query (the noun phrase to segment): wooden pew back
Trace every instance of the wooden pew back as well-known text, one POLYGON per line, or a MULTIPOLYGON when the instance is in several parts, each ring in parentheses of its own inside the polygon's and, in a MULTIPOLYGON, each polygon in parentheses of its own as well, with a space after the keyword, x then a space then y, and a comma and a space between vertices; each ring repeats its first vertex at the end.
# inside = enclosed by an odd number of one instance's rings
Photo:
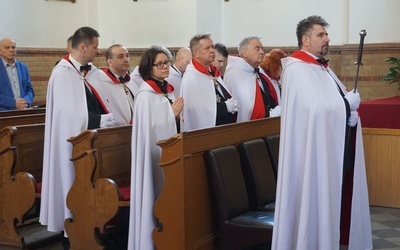
POLYGON ((39 113, 37 114, 24 115, 10 116, 0 117, 0 129, 1 129, 8 126, 15 126, 20 125, 33 124, 44 123, 45 121, 45 113, 39 113))
POLYGON ((67 205, 73 215, 73 219, 67 219, 65 222, 65 227, 69 237, 71 249, 103 249, 104 247, 99 240, 99 235, 94 232, 104 233, 104 228, 107 222, 115 216, 121 206, 129 206, 129 201, 122 201, 120 198, 119 187, 130 185, 131 169, 131 137, 132 129, 131 125, 124 126, 94 130, 88 130, 69 140, 73 145, 72 160, 74 162, 75 176, 75 180, 67 196, 67 205))
POLYGON ((13 127, 17 129, 12 136, 12 145, 15 147, 16 153, 15 172, 27 172, 33 175, 37 183, 41 183, 42 179, 43 160, 44 140, 44 134, 45 124, 31 124, 29 125, 24 125, 13 127))
POLYGON ((162 227, 153 230, 153 239, 157 249, 174 249, 178 250, 203 249, 218 249, 218 223, 215 204, 214 204, 206 166, 203 156, 204 152, 208 150, 231 145, 237 146, 241 142, 262 138, 280 133, 280 117, 258 120, 181 133, 174 137, 158 143, 162 148, 162 154, 160 166, 163 167, 165 179, 163 190, 157 199, 154 208, 154 212, 162 227))
POLYGON ((23 217, 34 205, 36 194, 35 177, 41 182, 42 170, 44 130, 44 124, 33 124, 31 125, 26 125, 3 128, 0 132, 0 202, 1 206, 0 211, 0 244, 19 246, 20 247, 24 246, 24 238, 16 231, 15 220, 22 224, 23 217))
POLYGON ((45 113, 46 109, 44 108, 30 108, 28 109, 18 110, 0 111, 0 117, 15 116, 27 115, 38 114, 45 113))

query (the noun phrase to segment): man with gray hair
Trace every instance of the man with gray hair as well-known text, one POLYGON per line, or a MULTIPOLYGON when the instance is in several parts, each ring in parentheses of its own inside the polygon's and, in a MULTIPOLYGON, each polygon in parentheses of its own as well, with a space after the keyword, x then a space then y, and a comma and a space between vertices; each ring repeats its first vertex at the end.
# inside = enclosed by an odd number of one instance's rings
POLYGON ((232 94, 240 103, 240 109, 238 112, 238 122, 242 122, 267 117, 274 117, 280 115, 280 108, 276 91, 272 84, 267 77, 260 72, 259 66, 263 59, 264 55, 263 46, 258 36, 250 36, 245 38, 240 42, 238 50, 239 54, 239 57, 229 56, 224 79, 227 85, 228 89, 232 94))
POLYGON ((181 96, 185 101, 181 117, 181 131, 185 131, 211 127, 218 125, 226 124, 236 122, 236 114, 239 107, 239 103, 232 96, 227 89, 221 77, 219 70, 211 64, 215 58, 215 54, 214 45, 209 34, 201 34, 193 37, 190 42, 190 48, 192 52, 193 59, 187 68, 182 80, 181 91, 181 96))
POLYGON ((0 40, 0 111, 6 110, 23 109, 27 108, 31 106, 34 98, 34 90, 31 83, 28 67, 22 62, 16 59, 16 42, 9 38, 4 38, 0 40))

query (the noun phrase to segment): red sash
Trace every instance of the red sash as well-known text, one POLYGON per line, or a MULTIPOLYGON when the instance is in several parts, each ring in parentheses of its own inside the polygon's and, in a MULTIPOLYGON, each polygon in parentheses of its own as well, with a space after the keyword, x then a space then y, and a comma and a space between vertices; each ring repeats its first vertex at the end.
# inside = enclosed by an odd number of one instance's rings
POLYGON ((276 91, 272 83, 268 77, 261 73, 260 72, 260 76, 268 83, 268 87, 270 95, 276 104, 278 104, 278 96, 276 91))
MULTIPOLYGON (((107 115, 109 112, 103 101, 98 93, 92 85, 85 79, 83 79, 90 88, 92 92, 95 96, 99 102, 103 109, 106 113, 107 115)), ((79 75, 80 73, 80 72, 69 59, 69 55, 65 55, 64 58, 66 60, 75 68, 78 73, 79 75)))
MULTIPOLYGON (((116 77, 110 70, 111 69, 105 68, 100 68, 100 70, 102 70, 113 82, 113 83, 117 84, 121 84, 121 82, 116 77)), ((127 82, 131 79, 130 78, 129 74, 125 74, 124 78, 126 78, 127 82)))
MULTIPOLYGON (((197 60, 192 59, 192 62, 195 69, 202 73, 207 75, 211 75, 207 68, 203 65, 196 61, 197 60)), ((210 68, 214 73, 215 78, 217 78, 221 75, 219 70, 214 66, 210 64, 209 66, 210 68)))
MULTIPOLYGON (((314 58, 305 52, 300 50, 293 52, 290 56, 306 62, 312 63, 317 65, 321 65, 321 63, 319 62, 314 58)), ((326 65, 324 63, 325 68, 329 67, 327 62, 326 65)))
POLYGON ((262 91, 256 79, 256 87, 255 100, 253 109, 250 120, 251 119, 252 120, 264 118, 266 113, 262 95, 261 91, 262 91))
MULTIPOLYGON (((163 94, 162 90, 160 89, 156 83, 152 80, 146 80, 146 84, 147 82, 150 86, 156 93, 163 94)), ((166 81, 165 81, 167 92, 170 93, 174 91, 174 87, 171 85, 166 81)))

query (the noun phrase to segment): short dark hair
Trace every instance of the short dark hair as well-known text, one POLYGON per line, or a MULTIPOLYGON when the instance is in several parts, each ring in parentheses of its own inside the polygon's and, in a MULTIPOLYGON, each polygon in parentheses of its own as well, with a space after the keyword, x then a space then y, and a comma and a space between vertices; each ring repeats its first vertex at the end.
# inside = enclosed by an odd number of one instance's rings
POLYGON ((112 59, 114 55, 113 56, 112 50, 113 48, 118 47, 124 47, 123 45, 119 44, 115 44, 111 46, 107 49, 105 54, 106 60, 108 59, 112 59))
POLYGON ((165 51, 165 47, 155 45, 150 48, 144 52, 139 63, 139 73, 144 81, 151 79, 151 74, 153 65, 155 61, 157 55, 161 53, 165 54, 170 61, 170 59, 165 51))
POLYGON ((314 25, 320 25, 324 27, 328 27, 330 25, 320 16, 312 15, 314 16, 310 16, 300 21, 297 25, 296 34, 298 42, 298 47, 301 48, 303 44, 302 41, 302 37, 305 35, 309 35, 310 32, 314 25))
POLYGON ((205 39, 211 39, 211 35, 208 33, 204 33, 202 34, 198 34, 191 38, 190 43, 190 49, 192 53, 192 54, 199 49, 199 46, 200 40, 205 39))
POLYGON ((76 49, 79 45, 79 44, 84 43, 85 45, 89 45, 93 43, 93 39, 96 37, 100 37, 99 33, 94 29, 90 27, 81 27, 74 33, 72 38, 72 42, 71 46, 76 49))
POLYGON ((227 58, 229 54, 229 52, 225 45, 224 45, 220 43, 217 43, 214 45, 214 49, 220 54, 224 57, 227 58))

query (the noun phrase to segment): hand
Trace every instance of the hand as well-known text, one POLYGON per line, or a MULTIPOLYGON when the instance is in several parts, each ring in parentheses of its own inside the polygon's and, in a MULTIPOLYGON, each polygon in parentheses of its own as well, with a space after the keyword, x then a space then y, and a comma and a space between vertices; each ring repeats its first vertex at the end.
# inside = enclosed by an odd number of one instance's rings
POLYGON ((105 114, 101 115, 100 126, 100 128, 106 128, 114 126, 118 125, 117 124, 117 123, 114 118, 112 113, 108 113, 110 114, 105 114))
POLYGON ((281 115, 281 107, 282 106, 278 105, 276 107, 270 110, 269 117, 277 117, 281 115))
POLYGON ((231 98, 226 101, 225 102, 225 103, 227 107, 228 112, 232 113, 233 114, 237 112, 240 106, 239 105, 239 101, 235 100, 232 98, 231 98))
POLYGON ((356 111, 351 111, 351 114, 347 121, 347 125, 351 127, 355 127, 358 122, 358 117, 359 119, 358 112, 356 111))
POLYGON ((350 111, 354 111, 354 110, 358 109, 358 108, 360 104, 361 100, 360 96, 358 92, 354 93, 353 90, 349 92, 345 95, 345 96, 350 106, 350 111))
POLYGON ((22 98, 17 98, 19 99, 16 99, 15 105, 15 109, 23 109, 28 108, 28 103, 26 99, 22 98))
POLYGON ((182 97, 178 97, 171 105, 175 118, 179 117, 183 107, 184 103, 183 99, 182 97))

